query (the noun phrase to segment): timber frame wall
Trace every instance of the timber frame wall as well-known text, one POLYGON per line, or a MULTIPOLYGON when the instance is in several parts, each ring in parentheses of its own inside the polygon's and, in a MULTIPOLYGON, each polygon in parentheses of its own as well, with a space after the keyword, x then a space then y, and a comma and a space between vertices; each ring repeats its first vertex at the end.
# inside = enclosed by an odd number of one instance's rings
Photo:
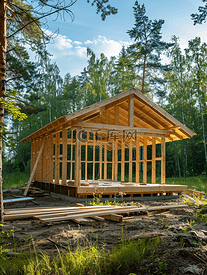
POLYGON ((66 185, 76 187, 83 185, 87 186, 86 180, 96 181, 98 179, 118 181, 124 181, 140 183, 150 183, 155 184, 157 175, 161 176, 161 184, 165 184, 165 143, 192 137, 195 133, 170 115, 134 88, 94 104, 83 109, 59 118, 22 140, 24 142, 31 141, 31 175, 28 184, 26 194, 32 181, 43 182, 58 185, 66 185))
MULTIPOLYGON (((151 177, 151 183, 156 183, 156 163, 160 163, 161 171, 161 184, 165 184, 165 138, 161 138, 161 145, 158 151, 156 148, 156 138, 152 137, 151 152, 151 157, 148 156, 147 149, 147 137, 138 136, 134 139, 131 138, 128 143, 118 140, 116 136, 106 138, 105 136, 101 137, 98 133, 86 132, 82 130, 73 129, 69 128, 50 136, 45 139, 44 149, 37 165, 33 180, 41 182, 45 182, 65 185, 74 182, 74 186, 80 186, 80 180, 112 179, 114 181, 123 181, 147 183, 147 178, 151 177), (156 151, 158 155, 156 157, 156 151)), ((33 171, 36 160, 44 139, 34 139, 31 144, 31 172, 33 171)))

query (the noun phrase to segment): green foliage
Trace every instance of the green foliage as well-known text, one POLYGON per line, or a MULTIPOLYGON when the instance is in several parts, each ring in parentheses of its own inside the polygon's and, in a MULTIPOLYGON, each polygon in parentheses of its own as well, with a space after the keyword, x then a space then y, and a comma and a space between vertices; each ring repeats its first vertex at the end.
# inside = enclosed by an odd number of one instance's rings
POLYGON ((6 175, 4 171, 3 177, 5 178, 5 179, 3 183, 3 189, 16 188, 24 187, 25 185, 25 183, 27 183, 29 179, 29 173, 22 172, 17 168, 15 172, 15 170, 11 173, 7 174, 6 175))
POLYGON ((0 99, 0 103, 4 103, 4 107, 8 112, 8 114, 12 115, 14 119, 18 119, 16 120, 21 121, 27 118, 27 116, 26 114, 21 112, 21 108, 17 106, 16 107, 17 100, 15 99, 17 96, 21 96, 21 94, 20 92, 15 90, 12 90, 7 93, 6 99, 0 99))
POLYGON ((14 275, 19 274, 40 274, 38 275, 47 274, 64 274, 77 275, 95 274, 99 275, 110 274, 128 274, 132 269, 136 270, 147 254, 150 254, 157 249, 158 244, 160 243, 160 239, 158 238, 154 240, 144 239, 140 239, 137 241, 126 241, 120 245, 113 247, 113 251, 108 253, 100 250, 95 246, 89 246, 89 248, 81 247, 77 246, 76 252, 69 251, 67 254, 63 254, 58 251, 59 255, 52 260, 50 258, 45 252, 38 251, 33 241, 33 246, 34 252, 27 256, 22 252, 18 255, 11 258, 3 254, 5 253, 0 254, 0 274, 10 274, 14 275))
POLYGON ((198 11, 200 13, 192 14, 191 13, 191 17, 194 22, 194 25, 198 24, 202 24, 204 21, 204 23, 206 22, 207 12, 207 0, 202 0, 203 3, 205 3, 205 6, 199 6, 198 11))
POLYGON ((204 223, 207 223, 207 214, 203 214, 202 212, 202 208, 201 210, 198 210, 194 216, 200 224, 200 222, 204 223))
POLYGON ((154 90, 156 86, 153 84, 158 83, 162 85, 163 79, 157 76, 159 75, 154 72, 159 71, 167 70, 167 66, 162 65, 160 55, 172 46, 172 43, 167 43, 161 40, 162 36, 161 33, 162 25, 164 24, 164 20, 157 20, 151 21, 146 15, 146 9, 143 3, 142 7, 136 0, 133 8, 134 12, 135 22, 134 27, 126 32, 130 35, 130 38, 134 40, 134 44, 128 47, 128 51, 133 64, 135 65, 137 71, 137 75, 141 75, 142 82, 141 87, 142 93, 146 93, 150 91, 150 87, 153 85, 154 90))

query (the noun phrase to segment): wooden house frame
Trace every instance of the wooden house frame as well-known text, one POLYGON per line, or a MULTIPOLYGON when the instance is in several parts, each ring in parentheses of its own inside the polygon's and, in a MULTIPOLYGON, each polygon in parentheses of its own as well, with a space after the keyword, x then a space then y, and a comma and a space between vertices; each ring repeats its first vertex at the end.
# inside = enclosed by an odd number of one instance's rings
POLYGON ((97 103, 59 118, 22 140, 24 142, 31 141, 31 175, 25 193, 26 194, 32 181, 37 185, 50 191, 56 192, 80 198, 88 197, 94 194, 111 197, 118 194, 130 195, 131 196, 147 194, 152 195, 172 194, 174 192, 180 193, 188 187, 185 186, 165 185, 165 143, 170 141, 179 140, 191 137, 196 134, 134 88, 97 103), (158 162, 161 169, 161 184, 156 184, 156 168, 158 162), (151 169, 151 182, 148 182, 148 170, 151 169), (150 144, 152 150, 146 150, 150 144), (126 174, 129 176, 126 180, 126 174), (111 159, 107 159, 110 155, 111 159))

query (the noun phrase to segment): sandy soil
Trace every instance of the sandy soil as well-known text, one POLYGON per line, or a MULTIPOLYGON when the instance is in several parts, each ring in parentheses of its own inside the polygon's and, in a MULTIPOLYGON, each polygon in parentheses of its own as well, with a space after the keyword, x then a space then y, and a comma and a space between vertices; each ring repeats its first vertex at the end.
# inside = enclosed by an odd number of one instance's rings
MULTIPOLYGON (((37 220, 25 220, 5 221, 4 231, 10 231, 12 228, 15 232, 14 235, 15 243, 18 249, 28 251, 32 245, 30 237, 32 238, 39 249, 46 251, 53 257, 57 254, 57 249, 54 243, 48 240, 48 238, 58 244, 58 248, 64 253, 67 253, 68 244, 70 244, 71 249, 75 248, 78 242, 82 246, 86 246, 90 243, 96 243, 98 239, 99 246, 110 250, 113 244, 121 241, 123 231, 125 239, 153 238, 160 237, 161 241, 153 257, 145 259, 140 266, 139 270, 131 270, 136 274, 196 274, 207 275, 207 223, 200 222, 193 216, 199 209, 193 205, 188 207, 176 210, 174 209, 164 212, 150 212, 146 215, 135 216, 127 221, 120 223, 109 221, 100 222, 95 220, 89 224, 84 224, 80 225, 72 221, 46 223, 42 223, 37 220)), ((18 203, 6 205, 5 209, 21 208, 63 206, 75 206, 75 204, 64 200, 56 199, 50 196, 38 197, 34 200, 38 205, 31 202, 18 203)), ((141 205, 149 205, 153 206, 160 205, 168 205, 170 201, 141 201, 141 205)), ((5 198, 11 198, 13 194, 18 195, 20 191, 14 190, 9 190, 4 193, 5 198)), ((183 199, 178 199, 173 202, 183 204, 183 199)), ((203 208, 203 213, 207 215, 207 209, 203 208)), ((3 241, 8 242, 6 238, 3 241)), ((12 237, 10 241, 12 244, 12 237)))

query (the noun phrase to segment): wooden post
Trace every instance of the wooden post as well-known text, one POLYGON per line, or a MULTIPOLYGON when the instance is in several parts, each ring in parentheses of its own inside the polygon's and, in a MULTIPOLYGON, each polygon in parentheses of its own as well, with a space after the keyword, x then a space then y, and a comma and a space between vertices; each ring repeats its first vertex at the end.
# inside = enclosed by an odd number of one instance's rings
POLYGON ((136 149, 136 183, 139 183, 140 179, 139 180, 140 176, 139 174, 140 170, 139 167, 140 169, 140 138, 141 137, 137 136, 136 149))
POLYGON ((128 125, 131 127, 135 126, 134 125, 134 95, 132 94, 130 95, 129 106, 129 110, 128 125))
POLYGON ((118 157, 117 153, 118 155, 117 145, 117 141, 115 141, 115 145, 114 152, 115 155, 114 160, 115 164, 114 165, 114 178, 117 182, 117 178, 118 166, 117 168, 118 165, 117 163, 118 157))
POLYGON ((144 139, 143 148, 143 183, 147 183, 147 139, 146 137, 142 138, 144 139))
POLYGON ((99 164, 100 162, 100 179, 102 179, 102 143, 99 147, 100 157, 99 164))
POLYGON ((62 156, 62 184, 65 185, 66 185, 67 179, 67 129, 63 129, 62 132, 62 151, 63 149, 62 156))
POLYGON ((115 125, 118 125, 119 121, 119 108, 118 104, 115 104, 115 125))
POLYGON ((156 159, 155 161, 156 155, 156 142, 154 136, 152 139, 152 182, 151 180, 152 184, 155 184, 156 182, 156 159))
POLYGON ((59 133, 56 133, 55 144, 55 184, 59 184, 59 161, 60 147, 60 143, 59 145, 60 140, 59 133))
POLYGON ((121 181, 125 181, 125 173, 124 175, 125 169, 125 148, 124 143, 122 143, 121 154, 121 181))
POLYGON ((112 180, 115 180, 115 142, 113 139, 112 148, 112 180))
POLYGON ((95 142, 95 133, 93 133, 93 180, 95 180, 95 147, 96 149, 95 142))
POLYGON ((132 182, 132 142, 130 142, 129 147, 129 182, 132 182))
POLYGON ((165 184, 165 138, 161 138, 161 184, 165 184))
POLYGON ((105 143, 104 152, 104 179, 107 179, 107 143, 105 143))
POLYGON ((30 186, 33 179, 34 174, 36 170, 40 157, 41 157, 45 142, 45 138, 42 143, 41 147, 36 160, 33 170, 30 176, 30 178, 28 182, 25 190, 23 195, 26 196, 28 192, 30 186))
POLYGON ((32 172, 34 166, 35 160, 35 139, 31 141, 31 158, 30 171, 32 172))
MULTIPOLYGON (((40 181, 40 174, 39 171, 40 173, 39 165, 40 161, 39 161, 36 168, 35 175, 35 180, 40 181)), ((37 158, 41 147, 40 142, 42 141, 39 139, 40 140, 36 140, 36 158, 37 158)))
POLYGON ((45 142, 45 146, 44 146, 42 155, 40 164, 41 166, 41 182, 46 182, 47 170, 47 164, 48 148, 48 141, 49 143, 48 137, 45 142))
POLYGON ((47 172, 47 182, 53 183, 53 135, 50 135, 48 139, 49 140, 48 151, 48 157, 49 155, 48 159, 47 172))
POLYGON ((71 128, 71 159, 70 174, 70 178, 71 182, 72 180, 73 176, 72 178, 73 174, 73 131, 71 128))
POLYGON ((79 139, 77 138, 76 137, 75 150, 75 177, 74 184, 76 187, 80 186, 81 172, 81 143, 79 139))
MULTIPOLYGON (((85 179, 86 181, 88 177, 87 176, 87 167, 88 153, 88 144, 86 141, 86 143, 85 147, 86 145, 85 155, 86 153, 85 158, 85 179)), ((87 141, 89 140, 89 132, 87 132, 87 141)))

